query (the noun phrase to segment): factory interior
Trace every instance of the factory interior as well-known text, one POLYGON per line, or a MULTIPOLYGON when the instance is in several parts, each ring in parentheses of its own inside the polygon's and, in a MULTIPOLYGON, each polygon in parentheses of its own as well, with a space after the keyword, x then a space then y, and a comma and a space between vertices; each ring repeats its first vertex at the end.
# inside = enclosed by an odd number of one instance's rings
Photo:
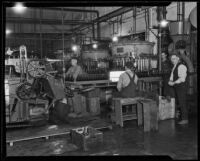
POLYGON ((5 2, 4 16, 5 22, 4 73, 4 96, 5 101, 2 118, 4 118, 5 128, 4 150, 6 157, 19 156, 139 156, 161 156, 173 159, 198 159, 197 95, 197 2, 162 2, 157 6, 150 3, 113 6, 85 5, 81 6, 59 5, 50 5, 43 3, 42 7, 28 3, 17 3, 5 2))

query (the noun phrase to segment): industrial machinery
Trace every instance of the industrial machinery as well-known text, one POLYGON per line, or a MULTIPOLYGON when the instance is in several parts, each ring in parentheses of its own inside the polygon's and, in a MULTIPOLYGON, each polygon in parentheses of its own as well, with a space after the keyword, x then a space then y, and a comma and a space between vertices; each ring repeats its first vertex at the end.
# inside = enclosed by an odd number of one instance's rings
POLYGON ((103 74, 107 73, 107 72, 109 68, 109 61, 110 55, 108 50, 107 49, 103 49, 99 47, 98 49, 92 49, 84 50, 82 53, 83 66, 86 73, 91 74, 103 74))
MULTIPOLYGON (((34 59, 28 62, 25 58, 26 52, 23 47, 21 55, 23 59, 20 63, 21 67, 22 66, 20 74, 21 77, 10 77, 11 72, 7 71, 7 74, 5 82, 6 100, 6 122, 8 127, 12 126, 17 127, 26 126, 36 121, 40 122, 44 120, 48 120, 49 107, 52 107, 57 100, 60 100, 66 97, 71 97, 74 95, 69 88, 65 87, 62 79, 57 78, 53 75, 58 72, 52 69, 52 60, 42 60, 34 59), (11 83, 11 78, 14 80, 14 83, 11 83), (30 79, 28 79, 28 75, 30 79)), ((9 68, 10 69, 11 65, 9 68)))
MULTIPOLYGON (((83 51, 82 49, 80 60, 81 58, 81 64, 80 64, 83 69, 85 73, 85 74, 80 75, 77 77, 77 81, 93 81, 108 80, 108 75, 110 64, 110 55, 108 49, 105 48, 105 49, 100 46, 99 45, 98 49, 94 49, 90 47, 86 46, 83 46, 83 51)), ((74 81, 72 77, 69 76, 64 80, 69 81, 74 81)))
POLYGON ((112 70, 124 70, 125 64, 127 62, 132 62, 136 68, 136 72, 139 77, 152 76, 159 75, 157 68, 158 61, 158 57, 157 56, 153 54, 153 51, 154 43, 150 42, 142 41, 126 41, 128 42, 118 43, 113 43, 112 46, 112 58, 113 62, 112 66, 112 70))
MULTIPOLYGON (((67 92, 67 89, 65 90, 65 86, 62 79, 55 79, 53 74, 56 74, 57 72, 58 71, 53 71, 51 64, 52 63, 45 60, 32 60, 28 63, 27 68, 27 72, 30 77, 34 78, 34 80, 32 84, 31 83, 25 82, 19 86, 18 87, 16 91, 17 96, 21 99, 24 100, 28 100, 32 98, 33 97, 41 97, 41 95, 44 95, 52 99, 54 103, 57 99, 58 100, 65 98, 65 91, 67 92)), ((68 96, 71 96, 69 92, 68 91, 68 96)))
MULTIPOLYGON (((115 88, 118 83, 109 77, 113 74, 110 72, 115 72, 119 73, 125 70, 125 62, 132 62, 136 68, 136 72, 139 77, 139 89, 143 91, 148 90, 161 92, 161 85, 162 79, 161 74, 158 70, 158 56, 153 54, 154 43, 145 41, 125 41, 123 42, 115 42, 110 45, 111 55, 108 50, 102 49, 90 49, 82 51, 83 65, 83 69, 88 73, 83 75, 79 75, 75 83, 73 78, 66 78, 66 83, 70 86, 76 86, 93 87, 100 88, 106 92, 108 91, 108 88, 115 88)), ((113 78, 116 79, 118 78, 113 78)))

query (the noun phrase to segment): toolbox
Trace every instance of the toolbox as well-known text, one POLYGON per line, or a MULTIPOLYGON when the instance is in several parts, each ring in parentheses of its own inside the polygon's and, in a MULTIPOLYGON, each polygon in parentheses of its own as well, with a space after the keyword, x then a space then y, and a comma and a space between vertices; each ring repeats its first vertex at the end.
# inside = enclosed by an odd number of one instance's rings
POLYGON ((72 143, 74 144, 85 151, 91 150, 92 149, 96 147, 97 146, 98 146, 102 145, 103 141, 103 134, 102 132, 97 130, 92 127, 88 126, 84 127, 78 128, 75 129, 72 129, 70 133, 71 135, 72 143))

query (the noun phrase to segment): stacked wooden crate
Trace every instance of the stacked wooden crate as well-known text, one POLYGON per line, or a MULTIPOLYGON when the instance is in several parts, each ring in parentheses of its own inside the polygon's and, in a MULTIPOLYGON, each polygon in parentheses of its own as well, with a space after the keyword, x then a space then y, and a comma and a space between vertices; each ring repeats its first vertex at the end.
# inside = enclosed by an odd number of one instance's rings
POLYGON ((82 127, 80 128, 72 129, 70 133, 71 135, 72 143, 73 143, 84 150, 85 151, 87 151, 96 147, 97 146, 101 145, 103 142, 103 133, 91 127, 82 127))

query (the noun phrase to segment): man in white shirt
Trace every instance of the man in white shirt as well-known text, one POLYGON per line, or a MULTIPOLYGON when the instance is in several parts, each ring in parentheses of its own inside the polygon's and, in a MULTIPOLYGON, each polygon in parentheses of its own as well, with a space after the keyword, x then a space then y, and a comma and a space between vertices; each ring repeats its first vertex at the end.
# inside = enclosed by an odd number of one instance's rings
POLYGON ((177 100, 181 110, 182 116, 182 120, 177 124, 187 124, 188 122, 188 113, 186 103, 186 97, 187 89, 186 82, 187 72, 187 68, 180 60, 180 55, 176 53, 172 53, 171 56, 171 60, 173 65, 174 65, 172 69, 169 82, 169 86, 173 87, 173 88, 175 92, 176 100, 177 100))

